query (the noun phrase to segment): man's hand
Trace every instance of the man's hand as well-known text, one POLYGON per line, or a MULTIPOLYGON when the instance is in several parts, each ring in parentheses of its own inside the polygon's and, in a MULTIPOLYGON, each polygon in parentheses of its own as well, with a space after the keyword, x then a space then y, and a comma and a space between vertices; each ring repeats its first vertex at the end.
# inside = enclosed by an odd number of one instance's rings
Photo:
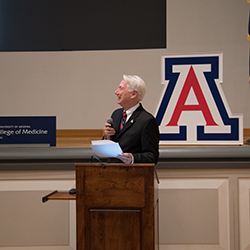
POLYGON ((133 155, 130 153, 123 153, 122 155, 118 155, 117 158, 124 162, 126 164, 131 164, 133 160, 133 155))
POLYGON ((105 134, 105 138, 108 140, 110 140, 111 136, 112 136, 116 133, 114 129, 115 128, 112 128, 110 123, 105 123, 104 134, 105 134))

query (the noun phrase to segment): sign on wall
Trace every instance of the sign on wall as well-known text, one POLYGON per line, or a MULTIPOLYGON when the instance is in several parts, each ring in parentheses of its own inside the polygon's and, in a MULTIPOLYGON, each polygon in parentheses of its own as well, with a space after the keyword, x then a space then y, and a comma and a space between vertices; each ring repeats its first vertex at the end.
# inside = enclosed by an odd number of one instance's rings
POLYGON ((0 117, 0 146, 13 145, 41 145, 56 146, 56 116, 29 117, 25 117, 19 116, 21 117, 0 117))
POLYGON ((207 55, 162 55, 162 81, 164 87, 161 99, 159 103, 156 118, 159 125, 160 135, 160 144, 170 144, 187 145, 192 144, 238 144, 243 144, 243 115, 233 116, 221 87, 223 69, 222 64, 223 54, 209 54, 207 55))

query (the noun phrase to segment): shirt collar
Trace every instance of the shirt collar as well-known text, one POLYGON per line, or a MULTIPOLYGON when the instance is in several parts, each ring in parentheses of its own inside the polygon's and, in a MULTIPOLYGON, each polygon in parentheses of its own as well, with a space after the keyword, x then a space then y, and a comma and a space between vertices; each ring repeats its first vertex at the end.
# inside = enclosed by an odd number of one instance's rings
POLYGON ((131 108, 126 111, 127 115, 127 117, 126 121, 128 121, 128 120, 136 109, 141 105, 139 103, 137 104, 131 108))

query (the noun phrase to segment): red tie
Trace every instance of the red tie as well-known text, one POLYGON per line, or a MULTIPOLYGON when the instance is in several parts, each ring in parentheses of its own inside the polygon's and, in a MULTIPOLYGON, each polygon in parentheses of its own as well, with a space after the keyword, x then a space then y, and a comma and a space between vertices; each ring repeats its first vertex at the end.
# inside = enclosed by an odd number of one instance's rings
POLYGON ((123 129, 124 125, 126 122, 127 115, 126 112, 123 112, 123 115, 120 127, 121 131, 123 129))

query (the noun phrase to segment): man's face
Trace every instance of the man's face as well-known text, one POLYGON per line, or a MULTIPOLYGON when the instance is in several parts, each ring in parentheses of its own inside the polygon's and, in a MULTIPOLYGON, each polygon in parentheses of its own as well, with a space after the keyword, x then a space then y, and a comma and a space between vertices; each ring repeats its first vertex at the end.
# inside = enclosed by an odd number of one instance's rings
POLYGON ((124 80, 122 80, 121 83, 120 83, 118 88, 115 92, 115 95, 116 93, 118 100, 117 98, 117 103, 123 107, 124 109, 129 105, 131 100, 132 92, 129 92, 126 81, 124 80))

